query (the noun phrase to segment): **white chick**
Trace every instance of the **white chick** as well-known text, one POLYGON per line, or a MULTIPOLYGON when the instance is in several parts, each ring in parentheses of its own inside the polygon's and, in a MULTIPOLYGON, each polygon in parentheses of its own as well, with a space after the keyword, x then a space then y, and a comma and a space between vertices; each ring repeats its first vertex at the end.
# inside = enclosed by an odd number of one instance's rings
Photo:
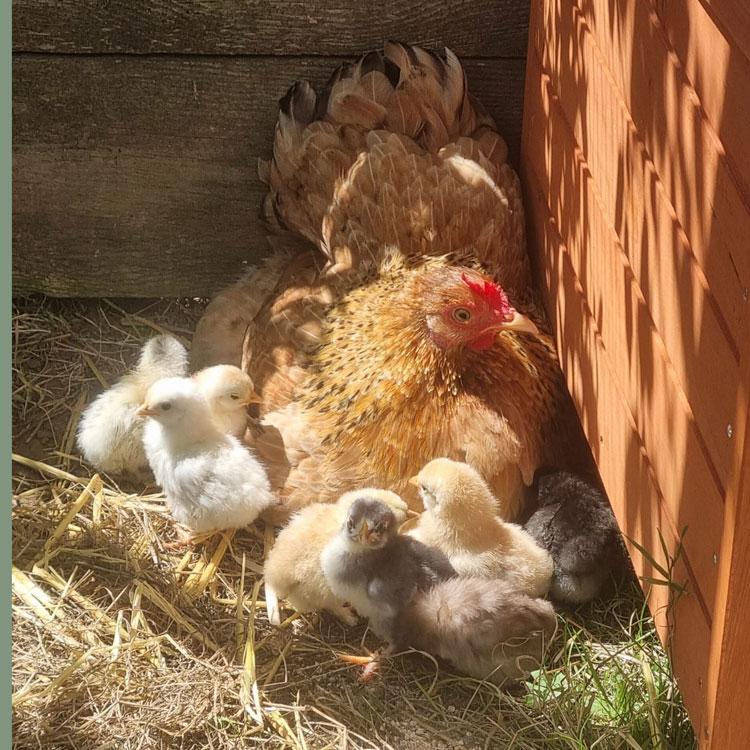
POLYGON ((145 452, 157 482, 163 489, 168 505, 175 520, 195 533, 242 527, 252 523, 260 512, 276 502, 264 469, 254 456, 233 436, 222 432, 214 422, 207 402, 191 378, 168 378, 157 382, 149 390, 138 415, 149 418, 144 431, 145 452))
POLYGON ((267 558, 264 568, 265 588, 269 620, 277 626, 281 622, 278 598, 285 599, 298 613, 326 609, 350 625, 356 624, 357 618, 351 609, 339 598, 333 594, 321 568, 320 557, 323 550, 339 531, 349 508, 358 497, 369 497, 383 501, 391 508, 400 524, 406 519, 408 505, 397 494, 385 490, 367 488, 344 493, 335 504, 315 503, 304 508, 294 515, 287 526, 281 530, 267 558))
POLYGON ((503 521, 497 514, 499 505, 489 488, 477 471, 467 464, 440 457, 430 462, 410 481, 418 487, 425 509, 415 527, 407 532, 425 544, 436 547, 443 552, 460 575, 500 579, 531 597, 545 596, 549 590, 554 568, 551 556, 521 526, 503 521))
POLYGON ((200 370, 192 376, 199 389, 208 402, 214 419, 221 431, 231 434, 239 438, 243 438, 247 425, 247 405, 262 402, 260 396, 255 392, 252 380, 242 369, 232 365, 217 365, 200 370))
POLYGON ((125 375, 113 386, 98 396, 83 412, 78 428, 77 442, 85 460, 96 469, 114 475, 129 475, 134 478, 145 479, 150 475, 142 440, 143 423, 136 414, 150 386, 161 378, 186 375, 188 354, 184 346, 175 338, 169 335, 160 335, 150 339, 142 348, 138 362, 134 369, 125 375))

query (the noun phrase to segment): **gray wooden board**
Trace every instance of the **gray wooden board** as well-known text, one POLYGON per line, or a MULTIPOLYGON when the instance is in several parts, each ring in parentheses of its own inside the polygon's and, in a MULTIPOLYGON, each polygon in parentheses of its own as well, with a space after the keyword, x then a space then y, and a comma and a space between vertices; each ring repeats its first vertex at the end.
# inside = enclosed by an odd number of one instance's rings
POLYGON ((173 53, 283 55, 359 55, 391 38, 431 46, 449 45, 460 56, 480 56, 525 57, 527 41, 529 0, 432 0, 428 2, 410 2, 403 0, 258 0, 229 2, 225 0, 55 0, 13 0, 13 48, 18 51, 82 53, 173 53))
MULTIPOLYGON (((257 156, 269 156, 278 100, 292 80, 303 75, 318 83, 326 79, 337 60, 319 58, 114 57, 19 55, 15 60, 13 75, 13 277, 15 294, 34 291, 63 296, 205 296, 217 291, 268 250, 259 209, 264 192, 257 176, 257 156)), ((495 116, 515 155, 519 143, 524 63, 516 60, 469 60, 465 62, 471 88, 495 116)))

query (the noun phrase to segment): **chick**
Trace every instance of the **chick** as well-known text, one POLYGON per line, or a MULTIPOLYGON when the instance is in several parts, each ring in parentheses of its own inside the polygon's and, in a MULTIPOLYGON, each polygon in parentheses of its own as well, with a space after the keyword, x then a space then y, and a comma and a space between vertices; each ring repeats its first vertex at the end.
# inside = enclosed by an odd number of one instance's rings
POLYGON ((150 386, 161 378, 186 375, 187 369, 188 352, 177 339, 169 335, 160 335, 150 339, 142 348, 137 365, 113 386, 98 396, 84 411, 79 422, 77 437, 78 445, 85 460, 98 470, 114 475, 124 475, 145 480, 150 474, 142 440, 143 424, 136 414, 150 386))
POLYGON ((238 367, 231 365, 217 365, 200 370, 194 374, 193 378, 201 392, 209 403, 214 420, 222 431, 242 439, 247 426, 247 405, 254 403, 261 403, 261 398, 255 391, 251 378, 238 367))
POLYGON ((398 534, 398 521, 392 509, 376 498, 361 493, 350 506, 339 532, 324 548, 320 558, 323 573, 333 594, 340 600, 349 602, 359 614, 367 618, 374 633, 396 647, 404 642, 399 614, 419 591, 427 590, 439 581, 455 576, 455 571, 442 553, 426 546, 412 538, 398 534))
POLYGON ((381 500, 390 507, 399 524, 406 519, 407 505, 397 494, 384 490, 368 488, 346 493, 334 504, 317 503, 306 507, 294 515, 289 523, 279 534, 265 562, 264 571, 266 598, 269 620, 274 624, 280 624, 279 598, 286 599, 295 610, 302 612, 324 609, 331 611, 348 624, 353 625, 357 620, 351 609, 331 591, 321 568, 321 553, 328 542, 336 535, 345 519, 349 507, 359 498, 366 497, 381 500))
POLYGON ((530 597, 545 596, 549 589, 553 572, 553 559, 521 526, 506 522, 497 516, 498 503, 479 473, 467 464, 440 457, 428 463, 412 481, 418 486, 425 509, 416 525, 409 533, 423 543, 440 549, 460 575, 500 579, 530 597))
POLYGON ((400 614, 401 632, 404 642, 415 648, 442 658, 458 670, 478 679, 486 679, 498 685, 525 677, 542 663, 545 651, 555 632, 556 618, 552 604, 545 599, 529 597, 505 582, 476 577, 461 577, 443 581, 416 597, 400 614))
POLYGON ((398 535, 394 515, 384 504, 370 498, 358 498, 351 506, 340 532, 325 548, 321 557, 323 570, 333 592, 352 603, 360 614, 366 615, 375 634, 388 642, 389 646, 380 656, 412 646, 445 659, 457 669, 480 679, 489 679, 499 684, 522 676, 537 666, 543 655, 544 643, 555 630, 554 609, 549 602, 520 594, 511 585, 476 577, 456 578, 445 556, 409 537, 398 535))
POLYGON ((555 566, 550 595, 557 600, 577 604, 589 601, 597 595, 605 579, 621 565, 623 557, 622 540, 616 520, 605 495, 597 488, 580 477, 569 473, 548 471, 538 475, 535 482, 538 508, 524 525, 526 531, 551 554, 555 566))
POLYGON ((164 491, 168 505, 175 520, 195 533, 245 526, 253 522, 261 511, 276 502, 264 469, 254 456, 233 436, 222 432, 213 420, 208 404, 191 378, 168 378, 159 381, 150 388, 138 415, 149 418, 144 430, 145 452, 157 482, 164 491))

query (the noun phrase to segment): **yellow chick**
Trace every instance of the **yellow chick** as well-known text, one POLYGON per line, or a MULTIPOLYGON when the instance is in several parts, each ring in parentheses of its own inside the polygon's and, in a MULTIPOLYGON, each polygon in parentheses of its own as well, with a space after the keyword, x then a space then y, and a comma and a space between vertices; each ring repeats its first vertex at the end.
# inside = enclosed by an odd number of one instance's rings
POLYGON ((339 532, 351 505, 359 498, 367 498, 379 500, 385 503, 393 510, 399 524, 407 518, 407 504, 395 493, 380 489, 367 488, 344 493, 335 504, 317 503, 307 506, 295 514, 289 523, 279 534, 266 560, 264 568, 265 590, 269 621, 277 625, 281 622, 278 598, 285 599, 298 613, 326 609, 350 625, 356 624, 357 618, 352 609, 333 594, 322 570, 320 558, 325 547, 339 532))
POLYGON ((418 487, 425 509, 414 528, 407 532, 423 543, 438 548, 446 555, 459 575, 501 579, 515 588, 531 597, 545 596, 549 589, 553 572, 553 559, 521 526, 503 521, 498 515, 498 502, 478 472, 467 464, 444 458, 438 458, 428 463, 410 482, 418 487))
POLYGON ((193 375, 193 380, 208 403, 215 423, 222 432, 242 438, 247 426, 247 413, 246 408, 249 404, 262 402, 260 396, 255 392, 253 383, 250 377, 238 367, 231 365, 218 365, 202 369, 193 375))

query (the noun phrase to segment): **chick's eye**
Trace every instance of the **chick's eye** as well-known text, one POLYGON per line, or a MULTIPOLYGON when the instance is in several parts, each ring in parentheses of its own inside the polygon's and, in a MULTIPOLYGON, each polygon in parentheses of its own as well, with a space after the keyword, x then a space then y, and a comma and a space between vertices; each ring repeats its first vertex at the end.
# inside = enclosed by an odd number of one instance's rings
POLYGON ((159 408, 163 411, 169 411, 173 405, 169 402, 164 402, 159 405, 159 408))
POLYGON ((455 308, 452 314, 454 319, 455 320, 460 323, 467 323, 471 319, 472 315, 471 311, 466 308, 459 307, 455 308))
POLYGON ((237 400, 239 399, 239 395, 232 393, 231 395, 230 393, 230 398, 233 400, 237 400))

